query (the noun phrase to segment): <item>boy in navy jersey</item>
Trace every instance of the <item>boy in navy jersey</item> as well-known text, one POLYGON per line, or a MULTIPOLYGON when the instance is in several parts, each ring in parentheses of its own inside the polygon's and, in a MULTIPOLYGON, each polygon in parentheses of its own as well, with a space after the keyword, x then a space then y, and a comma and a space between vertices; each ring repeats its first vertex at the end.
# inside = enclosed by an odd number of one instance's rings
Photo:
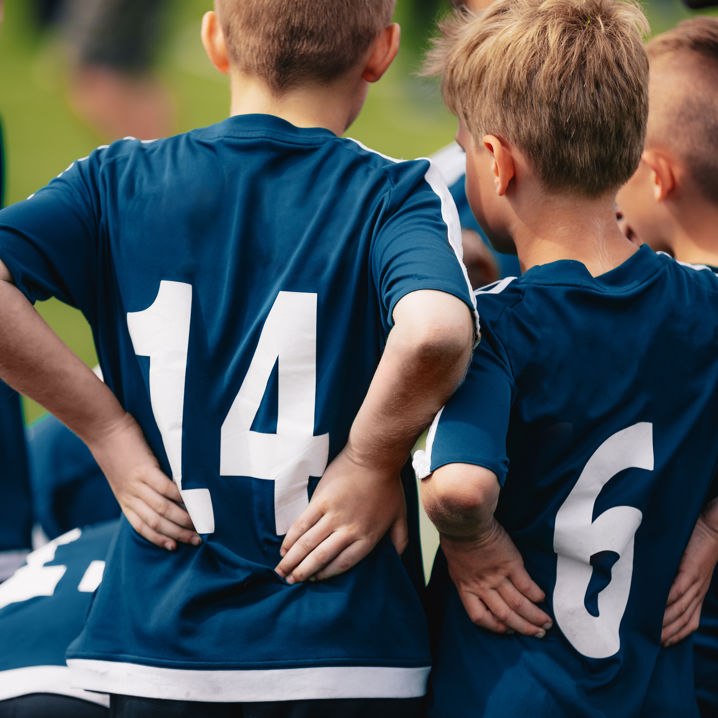
MULTIPOLYGON (((651 69, 649 85, 650 108, 644 150, 638 170, 618 194, 618 202, 628 235, 655 248, 668 251, 679 261, 694 264, 699 271, 718 270, 718 143, 714 120, 718 113, 718 18, 698 17, 680 23, 673 29, 652 39, 646 46, 651 69)), ((717 523, 708 512, 718 513, 718 502, 714 501, 699 520, 683 559, 671 593, 664 623, 664 643, 675 643, 697 628, 693 637, 697 696, 702 716, 712 716, 718 714, 718 578, 710 579, 718 554, 718 534, 711 528, 717 523)))
POLYGON ((68 645, 83 627, 93 594, 102 579, 105 559, 110 543, 117 530, 117 520, 87 528, 75 528, 41 547, 28 556, 26 562, 0 588, 0 716, 30 718, 100 718, 107 715, 108 696, 73 688, 69 669, 65 663, 65 653, 68 645))
POLYGON ((477 292, 483 337, 466 380, 431 426, 425 451, 414 458, 427 511, 441 533, 441 552, 433 570, 431 610, 435 648, 430 707, 433 716, 694 716, 690 644, 661 648, 662 622, 671 585, 701 509, 713 488, 718 458, 714 421, 718 407, 717 316, 718 280, 710 271, 698 272, 629 242, 615 222, 614 205, 617 188, 633 174, 641 156, 647 111, 647 58, 640 39, 647 22, 636 5, 610 0, 496 0, 481 19, 449 21, 428 66, 442 76, 444 97, 459 119, 459 141, 467 151, 467 195, 477 218, 495 244, 515 244, 524 274, 477 292))
POLYGON ((125 514, 83 632, 67 652, 78 686, 113 694, 110 709, 118 716, 165 715, 418 715, 430 661, 422 607, 386 531, 401 522, 403 497, 397 476, 416 435, 462 378, 476 329, 468 282, 459 259, 459 223, 446 188, 428 161, 396 162, 339 136, 359 113, 369 83, 378 80, 396 54, 399 30, 391 21, 394 1, 221 0, 203 20, 202 39, 212 62, 230 76, 232 116, 219 124, 158 142, 120 141, 79 161, 34 196, 0 213, 0 326, 0 374, 45 405, 85 440, 114 489, 125 514), (93 329, 105 385, 46 328, 27 300, 55 295, 81 309, 93 329), (336 573, 368 554, 355 568, 325 582, 299 582, 292 571, 275 572, 283 536, 307 505, 320 477, 310 508, 320 516, 311 531, 320 559, 332 556, 322 575, 336 573), (365 536, 355 529, 371 522, 374 530, 365 536), (160 551, 152 542, 168 542, 173 552, 160 551))

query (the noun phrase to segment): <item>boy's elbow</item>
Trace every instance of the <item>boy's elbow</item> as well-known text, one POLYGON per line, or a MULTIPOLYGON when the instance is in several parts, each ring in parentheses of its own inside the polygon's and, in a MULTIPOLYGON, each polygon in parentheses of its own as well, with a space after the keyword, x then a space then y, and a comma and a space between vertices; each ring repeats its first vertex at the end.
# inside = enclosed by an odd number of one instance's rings
POLYGON ((493 514, 497 504, 500 488, 496 475, 487 468, 469 464, 446 464, 436 470, 421 483, 422 499, 428 516, 441 529, 441 524, 447 522, 458 522, 463 523, 477 520, 489 513, 493 514))
POLYGON ((412 350, 424 361, 446 363, 468 362, 473 347, 474 333, 474 317, 466 304, 455 296, 442 292, 425 290, 412 293, 400 301, 397 305, 394 314, 396 339, 401 337, 404 344, 411 346, 412 350))

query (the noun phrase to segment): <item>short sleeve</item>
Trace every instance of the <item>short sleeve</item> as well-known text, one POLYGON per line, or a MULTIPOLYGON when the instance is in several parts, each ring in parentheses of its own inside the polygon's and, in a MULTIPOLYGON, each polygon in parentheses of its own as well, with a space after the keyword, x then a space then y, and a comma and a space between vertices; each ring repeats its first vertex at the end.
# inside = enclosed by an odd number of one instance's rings
POLYGON ((485 327, 482 341, 475 353, 466 379, 435 419, 428 432, 425 451, 416 451, 414 458, 414 467, 418 478, 422 479, 441 466, 452 463, 464 463, 482 466, 492 471, 503 486, 508 470, 506 443, 513 399, 515 392, 515 383, 508 360, 499 341, 485 327))
POLYGON ((450 293, 465 302, 475 317, 478 336, 478 320, 472 291, 461 258, 461 229, 453 200, 439 172, 426 160, 409 163, 401 163, 395 167, 395 183, 385 207, 380 225, 373 242, 371 265, 374 282, 381 301, 385 326, 392 327, 392 312, 397 302, 408 293, 419 290, 434 290, 450 293))
POLYGON ((81 310, 92 322, 96 278, 99 214, 95 209, 97 192, 92 176, 93 157, 72 164, 67 170, 29 198, 0 211, 0 259, 6 264, 17 286, 32 303, 53 296, 81 310))

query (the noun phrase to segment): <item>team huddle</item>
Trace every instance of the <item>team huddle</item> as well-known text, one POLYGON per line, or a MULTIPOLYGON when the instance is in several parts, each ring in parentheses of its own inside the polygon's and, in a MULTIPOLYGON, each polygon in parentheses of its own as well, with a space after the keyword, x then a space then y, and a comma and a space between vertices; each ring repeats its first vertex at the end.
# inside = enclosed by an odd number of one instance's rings
MULTIPOLYGON (((458 120, 457 144, 438 160, 393 160, 343 136, 399 50, 399 27, 391 22, 395 0, 217 0, 202 22, 201 40, 216 69, 230 76, 231 114, 215 125, 153 142, 125 139, 95 150, 27 199, 0 211, 0 379, 44 405, 90 448, 42 463, 42 475, 68 470, 112 489, 123 516, 87 512, 81 529, 56 520, 49 538, 0 588, 0 716, 179 716, 307 717, 718 716, 718 587, 709 587, 718 555, 718 310, 718 246, 713 235, 718 213, 718 19, 692 19, 644 44, 649 24, 633 0, 495 0, 490 3, 455 2, 428 54, 423 72, 440 78, 444 102, 458 120), (31 304, 53 296, 81 310, 92 328, 103 378, 86 367, 40 318, 31 304), (429 427, 412 460, 423 505, 441 540, 427 589, 420 574, 415 478, 406 470, 412 447, 429 427), (501 253, 518 256, 517 277, 484 248, 470 251, 466 231, 472 228, 501 253)), ((32 438, 40 456, 51 444, 48 431, 32 438)))

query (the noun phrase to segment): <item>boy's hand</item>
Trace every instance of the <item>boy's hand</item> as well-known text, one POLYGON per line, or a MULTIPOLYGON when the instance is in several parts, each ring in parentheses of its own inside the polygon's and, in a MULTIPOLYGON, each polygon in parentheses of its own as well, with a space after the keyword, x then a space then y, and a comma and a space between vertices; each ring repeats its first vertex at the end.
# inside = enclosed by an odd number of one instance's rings
POLYGON ((447 560, 449 572, 469 617, 477 625, 497 633, 518 632, 528 636, 543 637, 552 624, 551 618, 535 604, 544 600, 545 594, 533 581, 525 569, 521 556, 507 533, 496 520, 492 519, 487 531, 478 539, 452 538, 441 534, 441 547, 447 560))
POLYGON ((88 446, 106 477, 125 516, 136 531, 147 540, 168 550, 175 550, 177 541, 199 545, 202 540, 195 531, 189 515, 183 507, 178 486, 162 472, 154 455, 148 446, 140 428, 130 414, 125 414, 122 420, 102 432, 101 438, 94 439, 88 446))
POLYGON ((291 526, 279 550, 283 558, 274 570, 290 583, 312 579, 325 579, 344 572, 354 566, 372 550, 387 531, 391 531, 391 539, 398 552, 402 553, 408 541, 405 500, 399 477, 394 473, 372 471, 354 461, 346 447, 329 465, 319 483, 307 508, 291 526))
POLYGON ((698 628, 701 610, 704 598, 709 587, 718 557, 718 533, 700 516, 681 560, 676 577, 671 588, 664 617, 661 639, 663 647, 674 645, 698 628))

